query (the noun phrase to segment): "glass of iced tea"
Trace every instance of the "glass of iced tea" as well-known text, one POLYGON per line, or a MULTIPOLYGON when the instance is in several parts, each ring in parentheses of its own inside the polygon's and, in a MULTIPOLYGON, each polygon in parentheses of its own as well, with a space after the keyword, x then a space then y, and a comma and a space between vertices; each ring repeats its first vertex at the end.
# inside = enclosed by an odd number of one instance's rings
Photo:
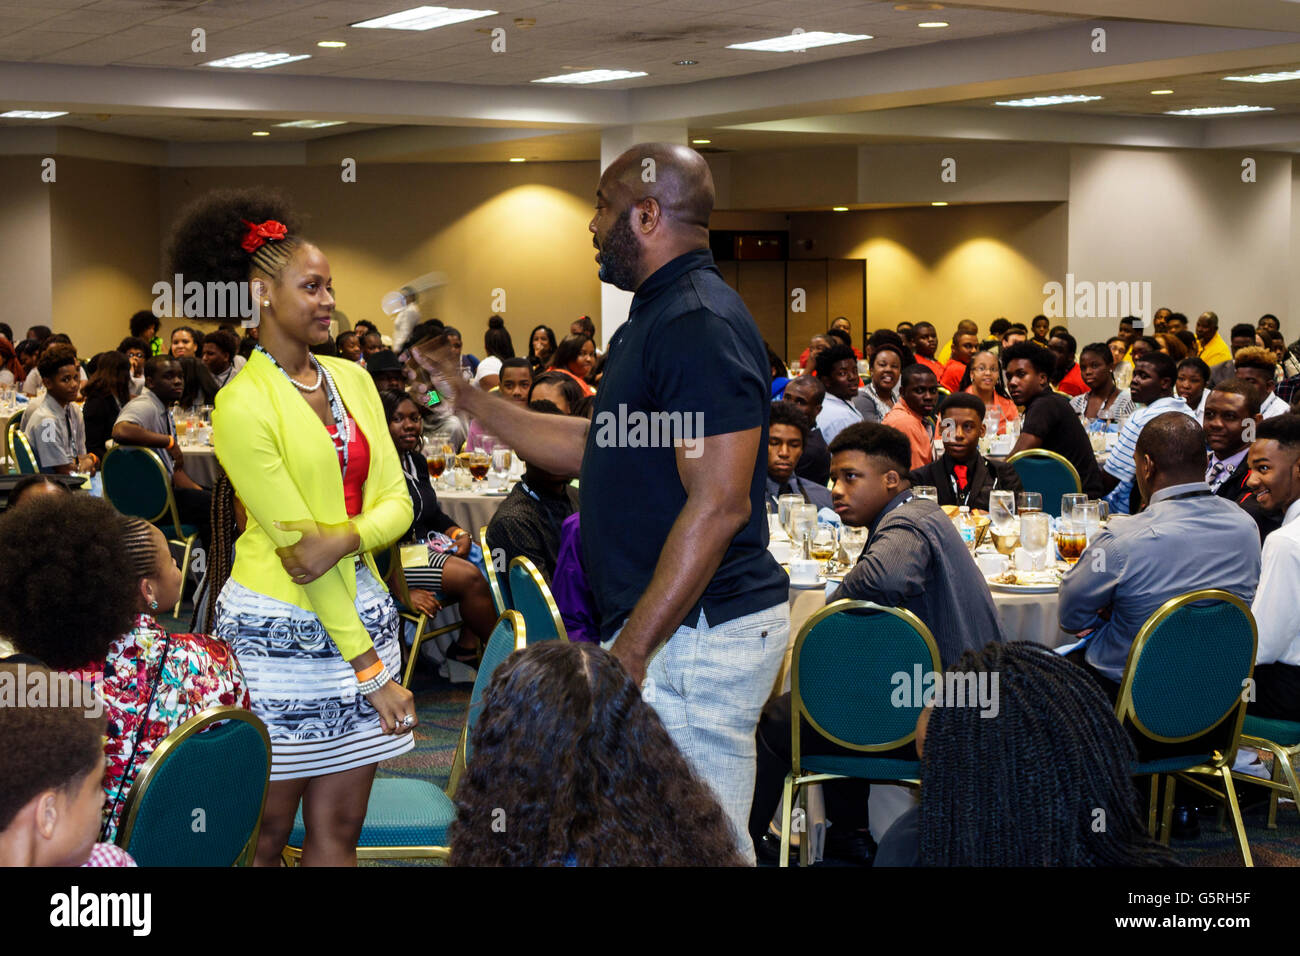
POLYGON ((427 461, 428 473, 432 479, 438 479, 443 473, 446 466, 446 462, 444 457, 441 453, 434 455, 427 456, 427 461))
POLYGON ((1086 526, 1072 519, 1062 518, 1058 523, 1056 534, 1056 544, 1061 557, 1068 563, 1072 565, 1077 562, 1087 545, 1086 526))
POLYGON ((471 455, 469 461, 469 470, 473 478, 476 482, 485 480, 487 474, 490 466, 490 460, 486 454, 476 452, 471 455))

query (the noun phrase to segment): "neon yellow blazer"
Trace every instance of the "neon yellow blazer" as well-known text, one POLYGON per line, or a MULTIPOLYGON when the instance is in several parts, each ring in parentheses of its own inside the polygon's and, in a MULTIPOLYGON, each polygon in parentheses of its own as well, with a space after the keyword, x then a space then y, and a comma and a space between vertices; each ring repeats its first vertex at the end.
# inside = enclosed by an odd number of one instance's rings
MULTIPOLYGON (((292 581, 274 550, 298 539, 298 533, 276 530, 274 521, 313 520, 330 525, 348 521, 337 451, 323 423, 282 372, 262 352, 254 351, 241 371, 218 392, 212 417, 215 452, 247 512, 247 528, 238 539, 231 577, 249 589, 315 613, 346 661, 374 647, 354 606, 357 591, 355 559, 346 558, 316 581, 301 587, 292 581)), ((369 443, 370 467, 364 487, 362 512, 353 519, 360 535, 366 564, 379 578, 371 551, 385 547, 405 533, 413 521, 413 508, 380 399, 368 373, 355 363, 332 357, 318 357, 333 377, 344 403, 369 443)))

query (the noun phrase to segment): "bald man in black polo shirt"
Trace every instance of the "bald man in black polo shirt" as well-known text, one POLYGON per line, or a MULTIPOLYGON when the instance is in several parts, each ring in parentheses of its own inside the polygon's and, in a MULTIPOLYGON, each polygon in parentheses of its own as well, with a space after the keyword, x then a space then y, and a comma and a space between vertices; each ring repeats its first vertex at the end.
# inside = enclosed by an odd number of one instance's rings
POLYGON ((687 147, 649 142, 633 147, 615 160, 602 174, 590 229, 602 280, 635 293, 628 319, 612 336, 592 420, 535 414, 483 391, 464 387, 448 349, 420 358, 455 403, 527 460, 556 475, 581 475, 582 554, 606 640, 653 705, 675 742, 727 811, 741 853, 754 860, 747 824, 755 777, 755 729, 780 667, 789 633, 788 578, 768 553, 765 495, 770 377, 767 350, 742 300, 723 280, 710 255, 708 222, 715 198, 711 174, 702 156, 687 147))

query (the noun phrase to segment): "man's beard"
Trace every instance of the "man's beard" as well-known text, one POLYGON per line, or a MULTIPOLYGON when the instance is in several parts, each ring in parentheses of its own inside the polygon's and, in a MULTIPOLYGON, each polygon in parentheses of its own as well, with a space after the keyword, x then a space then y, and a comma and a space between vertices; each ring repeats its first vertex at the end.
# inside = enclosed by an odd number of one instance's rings
POLYGON ((635 291, 639 283, 637 275, 640 257, 640 250, 626 216, 620 216, 607 234, 603 243, 599 248, 599 279, 625 291, 635 291))

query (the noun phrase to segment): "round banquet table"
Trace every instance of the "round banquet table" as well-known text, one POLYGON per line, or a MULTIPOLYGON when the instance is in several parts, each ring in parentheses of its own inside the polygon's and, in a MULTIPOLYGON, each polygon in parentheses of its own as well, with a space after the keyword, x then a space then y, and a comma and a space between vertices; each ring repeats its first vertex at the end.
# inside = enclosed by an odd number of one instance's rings
MULTIPOLYGON (((990 589, 994 604, 1000 619, 1006 639, 1010 641, 1031 641, 1050 648, 1060 647, 1075 642, 1078 638, 1059 628, 1059 590, 1039 593, 1016 593, 990 589)), ((790 690, 789 674, 794 642, 799 630, 812 615, 826 604, 835 587, 789 588, 790 632, 784 661, 773 690, 773 697, 790 690)))
POLYGON ((184 445, 180 446, 183 456, 185 473, 199 485, 209 490, 214 489, 218 480, 224 473, 211 445, 184 445))
POLYGON ((480 528, 487 525, 506 496, 481 494, 473 491, 445 490, 436 488, 439 506, 457 525, 472 533, 473 539, 477 544, 480 528))

